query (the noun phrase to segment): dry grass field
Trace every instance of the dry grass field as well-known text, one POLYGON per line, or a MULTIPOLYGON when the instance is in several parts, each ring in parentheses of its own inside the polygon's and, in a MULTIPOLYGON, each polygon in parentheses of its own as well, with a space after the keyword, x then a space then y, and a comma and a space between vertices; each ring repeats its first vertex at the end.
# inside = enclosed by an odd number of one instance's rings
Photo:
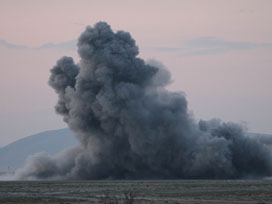
POLYGON ((272 180, 162 180, 148 180, 140 181, 142 180, 129 181, 125 180, 119 181, 104 180, 102 181, 0 181, 0 204, 19 204, 79 204, 104 203, 108 204, 113 203, 125 203, 123 198, 129 193, 133 193, 133 204, 152 203, 160 204, 164 203, 171 204, 185 203, 194 204, 228 204, 232 203, 239 204, 239 203, 248 204, 252 203, 257 204, 264 204, 272 203, 272 180), (115 198, 115 201, 106 200, 105 198, 115 198))

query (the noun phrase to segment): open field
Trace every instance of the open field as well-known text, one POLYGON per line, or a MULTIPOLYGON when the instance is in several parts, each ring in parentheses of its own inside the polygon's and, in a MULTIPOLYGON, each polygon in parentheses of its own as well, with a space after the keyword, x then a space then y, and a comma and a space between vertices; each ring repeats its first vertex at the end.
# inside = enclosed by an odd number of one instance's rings
POLYGON ((246 204, 251 203, 257 204, 272 203, 272 180, 173 180, 160 181, 156 180, 152 181, 148 180, 142 181, 114 181, 109 180, 105 181, 0 181, 0 203, 19 204, 43 204, 47 203, 54 204, 79 204, 102 203, 102 197, 107 194, 116 196, 120 196, 123 192, 128 190, 135 193, 135 203, 154 203, 158 204, 162 203, 173 204, 182 203, 205 204, 212 203, 217 204, 240 203, 246 204))

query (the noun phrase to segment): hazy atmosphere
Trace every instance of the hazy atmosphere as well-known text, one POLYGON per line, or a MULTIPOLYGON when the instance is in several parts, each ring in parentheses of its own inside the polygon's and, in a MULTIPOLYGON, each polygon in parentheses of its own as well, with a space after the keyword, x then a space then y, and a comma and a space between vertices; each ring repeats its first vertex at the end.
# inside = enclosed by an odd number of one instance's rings
POLYGON ((0 187, 0 204, 45 204, 57 204, 61 203, 86 204, 96 203, 107 204, 178 204, 198 203, 203 204, 242 204, 246 203, 271 204, 272 186, 272 91, 272 35, 271 18, 272 0, 53 0, 0 0, 0 187))
POLYGON ((73 57, 75 62, 79 61, 76 45, 78 38, 88 24, 93 26, 100 21, 106 21, 114 31, 121 30, 128 31, 135 40, 140 52, 139 57, 145 60, 155 59, 167 67, 172 76, 171 83, 165 87, 169 90, 182 91, 186 96, 189 110, 197 121, 201 119, 208 120, 214 118, 241 123, 247 127, 249 132, 272 133, 271 123, 272 119, 272 94, 271 90, 272 84, 272 39, 271 14, 272 2, 268 0, 220 1, 193 1, 172 0, 166 1, 82 1, 53 1, 27 0, 21 1, 9 0, 0 0, 0 83, 1 99, 0 113, 1 117, 0 130, 0 147, 18 139, 39 132, 66 127, 61 117, 55 113, 54 107, 58 97, 48 85, 50 70, 55 65, 57 60, 64 55, 73 57))

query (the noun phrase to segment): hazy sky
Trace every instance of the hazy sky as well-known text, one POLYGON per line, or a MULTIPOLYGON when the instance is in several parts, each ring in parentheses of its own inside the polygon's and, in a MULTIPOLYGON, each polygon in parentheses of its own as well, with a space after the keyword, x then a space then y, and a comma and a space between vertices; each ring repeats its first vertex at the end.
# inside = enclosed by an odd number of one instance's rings
POLYGON ((1 94, 0 107, 0 147, 15 140, 38 132, 65 127, 61 117, 54 113, 54 106, 56 102, 56 94, 47 84, 50 69, 58 58, 64 55, 72 56, 78 59, 75 46, 77 38, 87 25, 92 25, 99 21, 107 21, 115 31, 121 29, 130 32, 140 48, 140 57, 147 59, 158 59, 172 72, 173 82, 168 89, 182 91, 186 93, 190 108, 196 119, 203 119, 220 118, 225 121, 241 122, 247 124, 250 132, 272 133, 272 91, 272 25, 272 0, 264 0, 164 0, 111 1, 99 0, 0 0, 0 90, 1 94))

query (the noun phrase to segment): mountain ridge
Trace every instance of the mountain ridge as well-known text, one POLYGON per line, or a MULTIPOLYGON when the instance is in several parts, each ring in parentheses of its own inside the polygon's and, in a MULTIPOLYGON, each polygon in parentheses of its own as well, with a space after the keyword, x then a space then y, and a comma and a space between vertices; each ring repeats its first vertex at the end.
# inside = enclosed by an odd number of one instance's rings
POLYGON ((7 145, 0 148, 0 171, 14 171, 19 168, 23 166, 26 161, 27 157, 36 153, 41 152, 46 152, 50 155, 54 155, 62 151, 67 148, 79 144, 75 137, 73 132, 66 128, 65 129, 51 130, 31 135, 15 141, 7 145))

